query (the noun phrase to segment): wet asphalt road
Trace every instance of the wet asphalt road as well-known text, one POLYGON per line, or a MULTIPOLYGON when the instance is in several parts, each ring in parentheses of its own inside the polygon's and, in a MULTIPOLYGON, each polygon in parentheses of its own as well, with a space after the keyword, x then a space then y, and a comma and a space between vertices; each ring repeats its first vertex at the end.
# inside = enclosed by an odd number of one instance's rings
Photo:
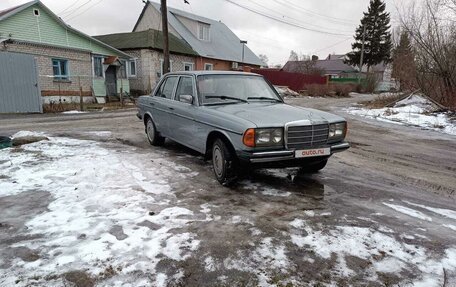
MULTIPOLYGON (((402 272, 364 272, 376 263, 372 257, 347 255, 344 264, 356 273, 347 276, 340 269, 340 262, 334 254, 326 258, 290 242, 290 233, 297 238, 311 234, 309 230, 290 227, 290 222, 301 217, 315 230, 321 231, 320 237, 341 226, 364 228, 385 233, 398 242, 423 248, 432 257, 440 258, 448 249, 456 246, 456 231, 447 226, 456 226, 456 219, 431 211, 428 207, 456 211, 456 137, 409 127, 356 118, 345 113, 343 109, 369 96, 358 96, 353 98, 335 99, 287 99, 288 103, 330 111, 348 118, 350 150, 333 156, 324 170, 314 175, 299 175, 295 169, 267 170, 257 171, 245 176, 235 188, 230 189, 220 186, 214 179, 210 165, 197 154, 175 143, 167 142, 161 149, 169 160, 199 173, 198 177, 183 181, 177 177, 169 180, 175 194, 174 203, 197 211, 201 205, 210 204, 212 216, 224 219, 211 222, 194 222, 188 226, 188 230, 197 234, 202 243, 195 256, 179 263, 162 261, 158 267, 172 274, 174 268, 184 268, 184 278, 176 285, 189 286, 213 285, 228 286, 257 286, 264 273, 270 285, 285 286, 288 278, 293 278, 294 286, 305 286, 312 284, 363 285, 369 280, 369 286, 389 286, 419 279, 423 274, 418 262, 404 258, 404 267, 402 272), (231 264, 240 265, 232 256, 249 258, 252 242, 258 242, 266 238, 272 238, 272 246, 285 244, 289 266, 275 268, 273 263, 259 259, 245 259, 246 268, 226 268, 231 264), (200 260, 209 254, 222 265, 210 272, 204 268, 200 260), (409 210, 432 219, 424 220, 409 210)), ((63 115, 0 116, 0 135, 9 135, 22 130, 46 132, 51 135, 71 137, 132 146, 146 157, 154 149, 146 142, 142 123, 136 118, 134 109, 119 112, 63 115), (101 138, 86 132, 109 131, 111 136, 101 138)), ((23 214, 40 212, 50 198, 31 198, 37 206, 23 198, 0 198, 0 210, 10 207, 8 215, 0 215, 0 222, 8 222, 21 213, 24 221, 31 217, 23 214)), ((456 272, 451 271, 434 274, 449 284, 456 284, 456 272)), ((9 243, 1 236, 0 250, 7 248, 9 243)), ((376 249, 376 242, 360 242, 376 249)), ((393 250, 377 250, 380 256, 393 250)), ((350 242, 341 241, 342 247, 350 242)))

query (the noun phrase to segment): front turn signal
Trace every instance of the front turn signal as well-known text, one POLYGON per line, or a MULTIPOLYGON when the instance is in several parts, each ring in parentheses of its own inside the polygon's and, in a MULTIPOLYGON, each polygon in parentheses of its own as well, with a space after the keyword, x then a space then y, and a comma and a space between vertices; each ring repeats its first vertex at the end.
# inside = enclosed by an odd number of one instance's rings
POLYGON ((255 130, 253 129, 250 129, 246 130, 243 137, 243 141, 244 145, 248 146, 249 147, 255 147, 255 130))

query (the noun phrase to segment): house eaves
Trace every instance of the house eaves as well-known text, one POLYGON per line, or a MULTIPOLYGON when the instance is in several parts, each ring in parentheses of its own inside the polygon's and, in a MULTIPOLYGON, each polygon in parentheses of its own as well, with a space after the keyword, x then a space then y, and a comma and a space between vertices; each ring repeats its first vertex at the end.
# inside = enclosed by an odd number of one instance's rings
MULTIPOLYGON (((176 9, 172 8, 168 8, 168 20, 169 24, 178 34, 185 41, 202 57, 227 61, 236 62, 242 62, 242 54, 243 46, 240 42, 240 40, 224 23, 176 9), (179 17, 186 18, 198 22, 209 24, 211 26, 210 31, 210 41, 203 41, 198 39, 178 18, 179 17)), ((264 64, 246 45, 244 48, 244 62, 247 64, 262 66, 264 64)), ((160 4, 158 3, 148 1, 143 10, 135 26, 134 31, 136 29, 141 20, 144 16, 146 10, 150 7, 161 13, 160 4)))
POLYGON ((116 53, 125 58, 130 59, 131 56, 121 51, 98 40, 72 27, 67 24, 51 10, 39 0, 36 0, 29 2, 19 6, 11 8, 7 10, 2 10, 7 12, 0 16, 0 22, 34 5, 39 5, 40 8, 44 10, 55 20, 62 26, 70 31, 98 44, 116 53))

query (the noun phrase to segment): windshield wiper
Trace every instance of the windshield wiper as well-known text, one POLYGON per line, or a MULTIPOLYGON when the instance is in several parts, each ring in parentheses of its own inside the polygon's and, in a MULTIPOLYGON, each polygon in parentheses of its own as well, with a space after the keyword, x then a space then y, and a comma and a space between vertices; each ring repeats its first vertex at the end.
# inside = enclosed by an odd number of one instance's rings
POLYGON ((267 100, 279 102, 283 103, 282 102, 282 101, 278 99, 266 97, 249 97, 246 99, 250 99, 263 100, 267 100))
POLYGON ((227 100, 228 99, 242 101, 240 102, 248 103, 248 101, 244 99, 228 96, 222 95, 224 96, 205 96, 205 98, 212 99, 216 98, 217 99, 227 100))

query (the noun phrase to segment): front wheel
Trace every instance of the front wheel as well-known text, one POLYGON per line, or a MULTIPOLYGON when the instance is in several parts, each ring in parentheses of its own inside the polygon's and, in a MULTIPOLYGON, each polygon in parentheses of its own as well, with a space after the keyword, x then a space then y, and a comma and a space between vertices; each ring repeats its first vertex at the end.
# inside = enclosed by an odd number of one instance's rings
POLYGON ((307 165, 302 166, 299 171, 301 173, 316 173, 325 167, 328 161, 327 159, 316 163, 312 163, 307 165))
POLYGON ((236 169, 237 165, 235 157, 224 142, 218 138, 214 143, 212 147, 212 161, 214 173, 217 179, 221 184, 226 186, 231 184, 235 182, 237 178, 236 169))
POLYGON ((147 138, 150 144, 155 146, 159 146, 164 144, 165 140, 165 138, 160 136, 156 129, 155 125, 152 119, 149 117, 146 122, 146 127, 145 127, 147 138))

